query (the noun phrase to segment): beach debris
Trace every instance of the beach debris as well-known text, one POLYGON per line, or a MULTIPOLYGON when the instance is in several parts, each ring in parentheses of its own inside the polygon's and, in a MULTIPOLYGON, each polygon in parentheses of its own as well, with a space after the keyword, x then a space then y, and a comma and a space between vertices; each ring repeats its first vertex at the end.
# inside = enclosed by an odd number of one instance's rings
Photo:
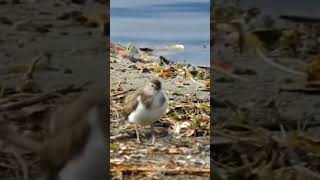
POLYGON ((156 50, 160 51, 183 51, 185 49, 184 45, 178 44, 176 45, 172 45, 161 47, 156 50))
POLYGON ((111 167, 110 172, 121 173, 118 175, 122 177, 122 173, 131 174, 136 173, 140 173, 145 172, 143 173, 150 172, 159 172, 171 175, 186 174, 193 175, 197 174, 208 175, 210 174, 210 170, 209 168, 205 168, 185 167, 181 167, 176 164, 178 163, 171 163, 170 167, 166 166, 165 164, 163 165, 147 163, 143 164, 138 164, 130 163, 132 164, 127 163, 123 163, 115 161, 111 161, 111 167), (175 166, 172 165, 174 164, 175 166))
POLYGON ((139 48, 140 50, 146 53, 149 53, 155 51, 153 49, 149 48, 139 48))
POLYGON ((285 15, 283 14, 278 17, 281 19, 283 19, 295 22, 302 23, 320 23, 320 18, 314 17, 299 16, 297 15, 285 15))
POLYGON ((166 69, 162 69, 160 75, 160 77, 162 77, 166 78, 171 77, 172 73, 170 69, 168 68, 164 68, 166 69))
POLYGON ((273 60, 266 56, 266 54, 261 50, 257 48, 256 51, 257 53, 261 58, 263 60, 268 64, 278 69, 288 73, 296 75, 301 77, 305 77, 306 76, 303 72, 291 69, 285 66, 274 62, 273 60))
POLYGON ((158 57, 160 58, 160 65, 168 65, 173 63, 173 62, 169 60, 162 56, 158 57))
POLYGON ((83 5, 84 4, 88 1, 86 0, 71 0, 72 3, 79 4, 83 5))
POLYGON ((315 56, 311 57, 309 61, 311 62, 305 66, 305 71, 307 75, 307 80, 310 81, 320 81, 320 55, 315 56))
POLYGON ((235 68, 233 71, 234 74, 239 75, 256 75, 257 73, 255 70, 246 68, 246 69, 241 68, 239 67, 240 68, 235 68))

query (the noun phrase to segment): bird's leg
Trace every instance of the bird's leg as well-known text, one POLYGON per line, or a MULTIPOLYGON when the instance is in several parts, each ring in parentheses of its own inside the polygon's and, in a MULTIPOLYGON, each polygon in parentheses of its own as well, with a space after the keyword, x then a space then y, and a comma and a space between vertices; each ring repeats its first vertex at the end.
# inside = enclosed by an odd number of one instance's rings
POLYGON ((138 125, 136 123, 135 128, 137 140, 137 143, 141 143, 140 137, 139 136, 138 125))
POLYGON ((155 143, 155 138, 156 140, 155 135, 154 124, 151 124, 152 137, 152 141, 151 145, 154 145, 155 143))

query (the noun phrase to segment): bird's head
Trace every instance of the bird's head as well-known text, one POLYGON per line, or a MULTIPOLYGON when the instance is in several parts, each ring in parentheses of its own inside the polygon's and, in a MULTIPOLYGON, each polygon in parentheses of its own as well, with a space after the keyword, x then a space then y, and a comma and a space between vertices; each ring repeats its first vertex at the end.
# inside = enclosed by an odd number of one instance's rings
POLYGON ((149 82, 147 84, 145 88, 145 90, 149 92, 156 93, 160 91, 161 91, 161 82, 159 80, 155 79, 154 79, 149 82))

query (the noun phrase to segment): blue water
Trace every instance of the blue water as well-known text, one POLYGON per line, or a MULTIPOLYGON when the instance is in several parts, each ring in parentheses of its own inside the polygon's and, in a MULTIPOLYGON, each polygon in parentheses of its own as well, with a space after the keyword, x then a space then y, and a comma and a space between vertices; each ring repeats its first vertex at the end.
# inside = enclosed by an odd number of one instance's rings
POLYGON ((185 51, 178 53, 170 53, 160 54, 172 60, 181 62, 185 61, 192 64, 209 66, 210 62, 210 0, 140 0, 136 1, 130 0, 111 0, 111 25, 110 29, 111 39, 114 42, 127 43, 131 42, 140 47, 148 47, 155 48, 168 45, 179 44, 183 44, 185 47, 185 51))

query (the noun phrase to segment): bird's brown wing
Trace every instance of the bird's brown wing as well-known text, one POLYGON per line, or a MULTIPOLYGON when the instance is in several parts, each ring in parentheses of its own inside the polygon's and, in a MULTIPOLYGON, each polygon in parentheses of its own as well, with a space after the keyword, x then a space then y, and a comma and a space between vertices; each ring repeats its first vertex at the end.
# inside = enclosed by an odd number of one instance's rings
POLYGON ((54 136, 48 137, 48 138, 43 147, 42 152, 40 155, 40 162, 42 167, 48 172, 55 171, 57 172, 66 165, 67 162, 77 156, 81 151, 87 141, 89 130, 89 126, 85 125, 86 121, 80 121, 72 127, 74 128, 64 129, 54 136))
POLYGON ((153 97, 148 95, 143 94, 142 96, 141 94, 141 102, 145 105, 146 109, 150 109, 153 101, 153 97))
POLYGON ((99 105, 104 104, 107 109, 107 105, 106 93, 104 89, 93 86, 87 91, 82 94, 76 99, 72 102, 71 103, 59 108, 53 115, 50 123, 50 128, 51 134, 57 134, 65 129, 68 129, 78 123, 78 122, 83 120, 83 119, 87 114, 91 107, 99 105))
POLYGON ((135 110, 138 104, 137 98, 139 98, 137 97, 143 94, 143 89, 141 88, 137 90, 133 93, 127 97, 127 101, 123 108, 122 112, 125 117, 129 116, 131 112, 135 110))
MULTIPOLYGON (((88 139, 87 139, 90 132, 90 128, 88 124, 87 118, 88 112, 91 108, 96 106, 102 111, 103 107, 107 108, 106 104, 107 104, 105 89, 92 87, 92 89, 90 89, 82 95, 72 103, 63 108, 55 117, 53 125, 53 130, 47 140, 42 150, 41 158, 41 162, 45 168, 49 171, 53 170, 58 171, 70 160, 77 156, 85 145, 88 139)), ((102 121, 105 121, 105 118, 98 118, 102 121)))

